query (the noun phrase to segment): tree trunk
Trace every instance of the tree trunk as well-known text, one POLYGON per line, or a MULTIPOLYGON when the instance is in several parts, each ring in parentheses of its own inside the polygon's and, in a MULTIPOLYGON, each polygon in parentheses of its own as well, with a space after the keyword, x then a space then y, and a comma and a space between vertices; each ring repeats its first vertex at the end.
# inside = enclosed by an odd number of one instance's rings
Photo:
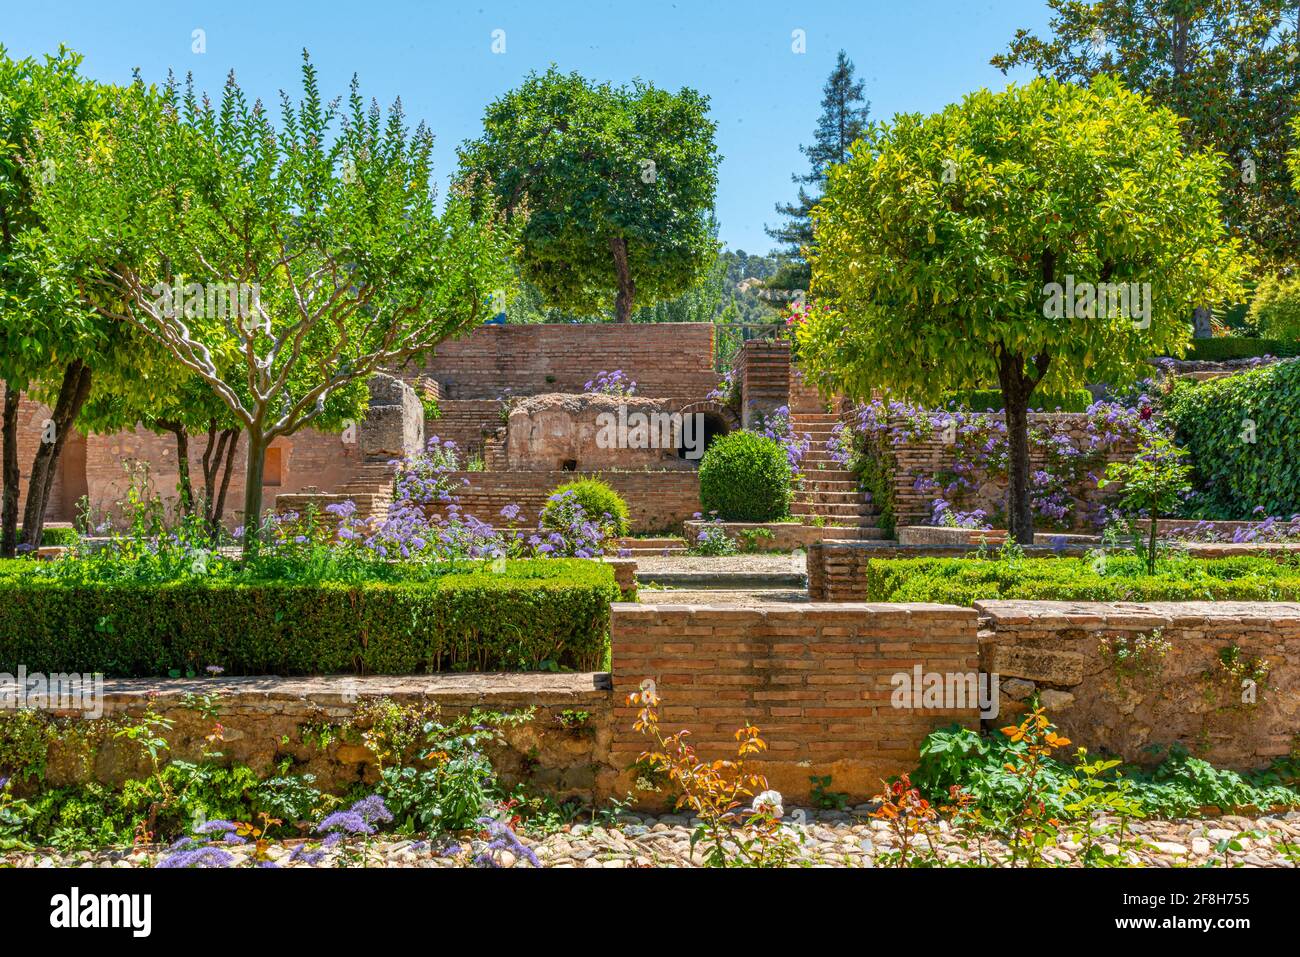
POLYGON ((1009 482, 1007 511, 1009 538, 1024 547, 1034 544, 1033 517, 1030 498, 1030 471, 1028 429, 1028 404, 1033 390, 1046 371, 1046 357, 1039 357, 1040 364, 1036 378, 1027 375, 1024 369, 1024 359, 1019 355, 1000 350, 998 360, 1000 382, 1004 404, 1009 454, 1008 465, 1009 482))
POLYGON ((196 513, 189 463, 189 447, 187 429, 179 422, 159 421, 157 426, 173 433, 176 442, 178 461, 178 507, 180 515, 185 516, 196 513))
POLYGON ((266 451, 269 443, 261 434, 250 431, 248 452, 245 474, 244 507, 243 520, 244 525, 243 544, 243 554, 247 557, 255 553, 260 542, 264 468, 266 451))
POLYGON ((240 435, 239 429, 227 429, 222 432, 217 453, 217 461, 221 460, 222 443, 225 443, 225 459, 221 469, 221 483, 215 499, 211 504, 208 518, 214 539, 219 539, 224 513, 225 503, 233 471, 233 463, 240 435))
POLYGON ((17 431, 20 395, 18 390, 10 387, 6 382, 4 393, 3 418, 3 464, 0 470, 0 486, 3 490, 0 500, 0 558, 13 558, 16 554, 20 475, 18 462, 17 431))
POLYGON ((610 238, 610 247, 614 261, 617 279, 617 293, 615 303, 615 318, 617 322, 626 323, 631 321, 635 298, 635 283, 631 275, 627 255, 627 243, 625 238, 610 238))
POLYGON ((67 365, 51 420, 54 431, 53 441, 45 441, 44 434, 35 454, 28 486, 28 495, 23 517, 23 544, 35 548, 39 547, 42 539, 44 518, 60 455, 67 437, 79 412, 90 392, 93 371, 78 358, 67 365))

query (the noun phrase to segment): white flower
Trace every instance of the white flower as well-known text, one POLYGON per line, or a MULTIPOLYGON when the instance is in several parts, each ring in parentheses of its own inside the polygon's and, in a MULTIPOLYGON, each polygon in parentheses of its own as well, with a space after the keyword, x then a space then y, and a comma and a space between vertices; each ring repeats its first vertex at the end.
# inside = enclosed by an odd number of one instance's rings
POLYGON ((751 808, 754 812, 768 815, 779 820, 783 815, 783 798, 779 791, 773 790, 767 790, 754 797, 751 808))

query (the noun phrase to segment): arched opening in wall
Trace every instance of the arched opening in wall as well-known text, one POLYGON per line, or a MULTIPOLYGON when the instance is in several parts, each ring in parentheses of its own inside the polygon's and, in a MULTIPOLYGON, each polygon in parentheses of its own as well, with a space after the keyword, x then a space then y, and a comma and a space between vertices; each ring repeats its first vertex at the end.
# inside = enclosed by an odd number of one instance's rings
POLYGON ((677 449, 678 457, 698 464, 712 443, 719 437, 729 434, 732 428, 726 417, 715 411, 683 412, 683 440, 677 449), (693 431, 687 429, 685 418, 689 416, 699 416, 692 425, 693 431))

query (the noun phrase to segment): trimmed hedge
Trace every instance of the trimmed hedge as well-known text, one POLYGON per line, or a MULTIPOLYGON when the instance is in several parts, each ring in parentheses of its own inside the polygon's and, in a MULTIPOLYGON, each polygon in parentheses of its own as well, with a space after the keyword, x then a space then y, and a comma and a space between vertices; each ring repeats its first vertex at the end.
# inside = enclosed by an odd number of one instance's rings
MULTIPOLYGON (((54 526, 56 527, 45 526, 42 531, 42 539, 41 543, 43 547, 70 546, 76 543, 78 536, 75 530, 70 527, 54 526)), ((17 530, 18 542, 22 542, 23 532, 21 527, 17 530)))
POLYGON ((223 667, 226 674, 319 674, 342 673, 411 674, 444 671, 513 671, 561 668, 589 671, 603 667, 608 657, 609 604, 621 597, 611 568, 598 562, 556 559, 508 562, 504 574, 483 570, 448 573, 432 579, 357 583, 186 579, 159 585, 124 582, 65 583, 57 579, 15 572, 12 561, 0 568, 0 671, 15 673, 20 663, 30 672, 101 672, 114 677, 159 677, 173 671, 201 673, 209 664, 223 667))
POLYGON ((1181 379, 1163 402, 1164 412, 1176 427, 1178 443, 1189 451, 1195 470, 1198 491, 1197 508, 1202 517, 1247 520, 1255 517, 1252 509, 1261 505, 1267 514, 1288 517, 1300 511, 1300 367, 1300 361, 1285 361, 1240 374, 1197 383, 1181 379))
MULTIPOLYGON (((1001 391, 997 389, 977 389, 946 392, 942 397, 941 406, 947 408, 950 402, 956 401, 958 406, 977 412, 991 411, 996 412, 1002 411, 1005 405, 1001 391)), ((1093 395, 1086 389, 1078 389, 1059 396, 1035 393, 1030 399, 1031 409, 1053 412, 1059 408, 1062 412, 1084 412, 1094 403, 1093 395)))
POLYGON ((1300 568, 1263 558, 1239 558, 1204 560, 1184 559, 1153 576, 1138 574, 1139 559, 1129 556, 1109 559, 1120 574, 1099 575, 1088 558, 1027 558, 1010 561, 954 558, 873 559, 867 563, 864 602, 930 602, 968 606, 980 600, 1161 601, 1228 600, 1261 601, 1300 601, 1300 568))
POLYGON ((1225 361, 1261 357, 1267 355, 1278 357, 1291 357, 1300 355, 1300 341, 1271 339, 1236 337, 1217 337, 1192 340, 1190 352, 1181 358, 1188 360, 1213 361, 1225 361))
POLYGON ((701 505, 704 513, 715 513, 723 521, 764 522, 785 518, 789 513, 792 494, 793 473, 785 447, 777 440, 749 431, 737 431, 716 439, 706 451, 699 468, 701 505))

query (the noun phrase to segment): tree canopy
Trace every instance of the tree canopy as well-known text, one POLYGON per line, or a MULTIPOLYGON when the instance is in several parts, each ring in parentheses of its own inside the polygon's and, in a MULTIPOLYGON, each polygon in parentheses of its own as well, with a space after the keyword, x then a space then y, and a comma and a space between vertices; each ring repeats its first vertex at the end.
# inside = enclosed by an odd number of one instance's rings
POLYGON ((1188 120, 1182 131, 1190 147, 1221 152, 1228 158, 1220 178, 1226 217, 1234 230, 1248 240, 1248 250, 1263 260, 1294 262, 1300 255, 1300 211, 1287 172, 1288 125, 1296 110, 1296 97, 1300 90, 1300 8, 1291 0, 1047 0, 1053 12, 1050 37, 1041 38, 1025 30, 1018 31, 1006 52, 991 59, 1003 71, 1022 65, 1062 81, 1088 82, 1097 76, 1111 76, 1188 120))
POLYGON ((1222 159, 1185 148, 1178 117, 1104 77, 1086 88, 1045 79, 999 92, 979 91, 933 116, 906 114, 870 131, 847 164, 831 169, 826 198, 813 211, 819 241, 813 257, 813 294, 827 309, 814 311, 797 333, 802 363, 821 383, 864 399, 877 387, 913 399, 934 400, 944 389, 979 388, 997 380, 1003 390, 1012 460, 1010 521, 1017 539, 1033 541, 1027 490, 1027 402, 1036 387, 1058 395, 1092 381, 1130 381, 1147 356, 1184 352, 1190 332, 1182 317, 1197 302, 1224 300, 1236 294, 1244 263, 1239 241, 1228 236, 1217 196, 1222 159))
POLYGON ((712 266, 718 246, 713 211, 719 161, 706 97, 689 88, 672 93, 638 81, 628 88, 592 83, 576 73, 563 74, 553 67, 492 103, 485 112, 483 137, 460 147, 463 169, 490 177, 503 210, 524 224, 520 264, 524 276, 540 293, 546 305, 577 314, 598 315, 613 301, 615 319, 630 322, 635 308, 679 296, 703 278, 712 266))
POLYGON ((472 180, 458 181, 440 215, 431 181, 432 133, 422 124, 409 132, 399 100, 386 112, 362 99, 355 77, 347 100, 322 101, 314 69, 304 51, 301 100, 282 94, 278 127, 260 101, 250 103, 231 74, 218 105, 186 86, 147 87, 139 80, 114 98, 105 123, 84 134, 46 137, 35 160, 52 163, 56 174, 37 188, 39 212, 49 225, 51 246, 75 274, 83 276, 82 297, 101 315, 148 335, 217 394, 249 438, 244 509, 245 547, 254 547, 260 525, 263 463, 269 442, 309 425, 329 430, 365 408, 366 379, 375 371, 404 361, 483 321, 491 295, 507 281, 514 233, 499 220, 487 190, 472 180))

